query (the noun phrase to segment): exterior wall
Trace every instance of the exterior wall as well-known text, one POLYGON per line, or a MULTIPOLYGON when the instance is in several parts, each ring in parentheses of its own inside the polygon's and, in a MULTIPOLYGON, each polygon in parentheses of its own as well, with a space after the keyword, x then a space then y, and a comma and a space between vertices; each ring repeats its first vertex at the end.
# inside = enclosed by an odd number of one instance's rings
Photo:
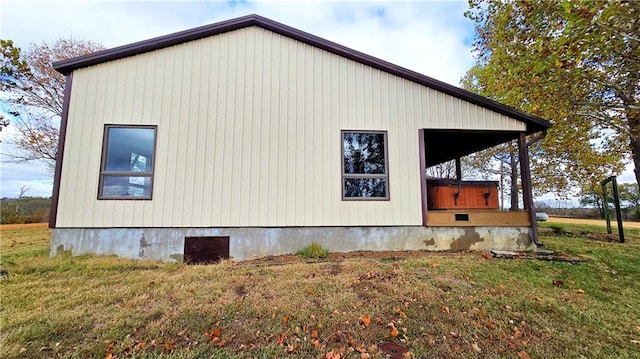
POLYGON ((422 224, 417 129, 424 128, 525 131, 524 123, 406 80, 257 27, 250 27, 74 71, 56 227, 61 228, 192 227, 383 226, 410 226, 422 224), (104 124, 158 125, 153 200, 96 200, 104 124), (340 132, 344 130, 388 130, 390 201, 341 201, 341 145, 340 132))
POLYGON ((57 228, 52 230, 51 255, 64 252, 74 255, 91 254, 114 255, 137 259, 172 261, 183 262, 184 248, 184 236, 229 236, 230 255, 233 260, 240 261, 272 255, 291 253, 315 241, 333 252, 400 250, 432 250, 436 251, 489 250, 496 248, 504 250, 536 250, 531 238, 531 229, 527 227, 441 227, 400 226, 396 227, 304 227, 272 228, 113 228, 93 229, 57 228))

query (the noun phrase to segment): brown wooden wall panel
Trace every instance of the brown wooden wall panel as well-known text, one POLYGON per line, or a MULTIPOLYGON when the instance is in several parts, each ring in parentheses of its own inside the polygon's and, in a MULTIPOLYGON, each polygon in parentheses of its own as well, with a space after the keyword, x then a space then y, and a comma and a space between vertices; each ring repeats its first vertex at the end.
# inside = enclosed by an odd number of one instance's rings
POLYGON ((461 185, 456 184, 440 185, 434 184, 428 186, 428 201, 430 210, 447 209, 498 209, 499 207, 497 183, 491 182, 471 182, 462 182, 461 185))

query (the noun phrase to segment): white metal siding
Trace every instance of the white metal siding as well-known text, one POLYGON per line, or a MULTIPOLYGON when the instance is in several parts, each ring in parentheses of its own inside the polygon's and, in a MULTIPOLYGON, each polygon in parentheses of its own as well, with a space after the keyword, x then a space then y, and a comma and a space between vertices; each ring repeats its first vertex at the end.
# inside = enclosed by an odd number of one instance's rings
POLYGON ((421 225, 418 147, 418 128, 438 128, 524 131, 523 123, 431 89, 257 27, 252 27, 74 71, 57 222, 57 227, 176 227, 279 226, 421 225), (158 125, 153 200, 96 200, 104 123, 158 125), (388 131, 390 201, 341 201, 341 133, 343 129, 388 131))

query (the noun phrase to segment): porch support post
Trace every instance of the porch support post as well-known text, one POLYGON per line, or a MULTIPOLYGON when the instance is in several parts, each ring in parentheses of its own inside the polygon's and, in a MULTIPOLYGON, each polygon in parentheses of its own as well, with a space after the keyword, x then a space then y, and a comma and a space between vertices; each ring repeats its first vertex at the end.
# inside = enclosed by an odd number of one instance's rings
POLYGON ((458 155, 455 160, 456 172, 456 179, 461 182, 462 178, 461 163, 461 159, 458 155))
POLYGON ((427 226, 428 207, 427 196, 426 171, 426 162, 425 129, 418 129, 419 160, 420 182, 421 203, 422 213, 422 225, 427 226))
POLYGON ((521 177, 523 197, 524 209, 528 209, 532 232, 532 241, 539 247, 543 245, 539 240, 535 208, 533 201, 532 187, 530 166, 527 142, 525 133, 521 132, 518 139, 519 163, 520 163, 521 177))

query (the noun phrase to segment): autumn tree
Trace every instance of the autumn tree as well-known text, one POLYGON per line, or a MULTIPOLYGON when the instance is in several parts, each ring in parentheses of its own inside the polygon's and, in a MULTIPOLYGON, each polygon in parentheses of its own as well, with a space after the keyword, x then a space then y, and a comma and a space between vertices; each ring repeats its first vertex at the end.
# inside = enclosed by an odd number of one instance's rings
MULTIPOLYGON (((593 186, 582 191, 582 195, 578 202, 583 206, 592 207, 597 209, 600 218, 605 219, 604 204, 604 198, 601 186, 593 186)), ((607 200, 612 201, 611 195, 609 195, 610 198, 607 200)))
POLYGON ((539 192, 551 191, 566 195, 571 188, 589 188, 611 174, 621 172, 626 160, 632 159, 636 169, 636 179, 640 180, 638 171, 640 156, 640 85, 639 46, 640 38, 640 2, 613 1, 601 2, 544 1, 540 2, 471 0, 466 16, 475 22, 477 62, 463 80, 463 86, 482 95, 552 121, 553 125, 544 141, 531 148, 532 170, 535 188, 539 192))
POLYGON ((11 141, 14 151, 2 154, 15 161, 25 161, 42 160, 53 166, 56 158, 59 128, 59 123, 62 113, 65 77, 52 68, 52 63, 104 49, 101 44, 70 38, 62 38, 53 43, 32 44, 27 51, 23 51, 10 40, 0 40, 0 75, 2 96, 0 100, 8 106, 8 114, 0 114, 0 127, 11 124, 17 133, 11 141))
POLYGON ((623 183, 618 186, 618 191, 621 204, 625 210, 632 213, 632 218, 637 221, 640 220, 640 191, 637 186, 629 183, 623 183))

